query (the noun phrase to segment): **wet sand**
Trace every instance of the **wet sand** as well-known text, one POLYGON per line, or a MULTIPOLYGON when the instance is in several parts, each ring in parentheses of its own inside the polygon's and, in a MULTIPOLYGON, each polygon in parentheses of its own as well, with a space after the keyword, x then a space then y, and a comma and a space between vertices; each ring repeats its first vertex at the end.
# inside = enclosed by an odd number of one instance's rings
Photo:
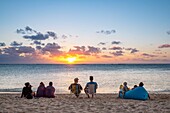
POLYGON ((126 113, 133 113, 131 112, 140 113, 154 113, 152 112, 159 113, 170 113, 170 94, 151 94, 151 99, 149 100, 143 101, 139 100, 121 99, 117 98, 117 94, 96 94, 96 96, 92 99, 91 97, 89 100, 85 94, 81 94, 79 98, 76 98, 74 95, 70 94, 56 94, 56 98, 37 98, 31 99, 29 100, 24 98, 20 98, 20 94, 0 94, 0 113, 7 112, 22 112, 31 113, 35 112, 42 113, 90 113, 119 113, 117 112, 126 113))

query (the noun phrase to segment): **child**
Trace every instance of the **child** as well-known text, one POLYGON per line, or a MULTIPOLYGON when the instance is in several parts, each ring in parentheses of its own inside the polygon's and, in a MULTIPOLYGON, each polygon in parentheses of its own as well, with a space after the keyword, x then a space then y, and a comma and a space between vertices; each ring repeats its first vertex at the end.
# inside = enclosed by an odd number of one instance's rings
POLYGON ((122 94, 123 96, 123 85, 121 84, 119 88, 119 96, 120 98, 122 94))

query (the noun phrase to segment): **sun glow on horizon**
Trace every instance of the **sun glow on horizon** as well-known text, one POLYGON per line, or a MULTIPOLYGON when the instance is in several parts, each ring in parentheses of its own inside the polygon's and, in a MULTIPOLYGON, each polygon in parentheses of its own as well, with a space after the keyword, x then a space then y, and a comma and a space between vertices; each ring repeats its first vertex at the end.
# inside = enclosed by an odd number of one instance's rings
POLYGON ((69 57, 66 59, 69 64, 71 64, 75 62, 76 61, 76 57, 69 57))

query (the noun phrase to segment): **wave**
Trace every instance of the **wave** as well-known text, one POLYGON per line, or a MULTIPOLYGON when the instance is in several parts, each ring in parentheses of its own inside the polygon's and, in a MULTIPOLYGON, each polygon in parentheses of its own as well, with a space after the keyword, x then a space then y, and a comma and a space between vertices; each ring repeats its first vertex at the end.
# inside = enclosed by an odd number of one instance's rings
POLYGON ((22 92, 22 88, 10 88, 8 89, 0 89, 0 92, 22 92))

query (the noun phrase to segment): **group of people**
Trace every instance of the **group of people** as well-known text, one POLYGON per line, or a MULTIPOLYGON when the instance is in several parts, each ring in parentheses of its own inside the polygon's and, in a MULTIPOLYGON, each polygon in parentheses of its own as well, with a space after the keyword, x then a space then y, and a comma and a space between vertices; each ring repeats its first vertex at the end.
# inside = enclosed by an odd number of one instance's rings
POLYGON ((53 83, 51 82, 49 82, 49 86, 45 87, 44 83, 42 81, 40 84, 38 88, 37 89, 36 95, 35 92, 33 92, 31 88, 32 88, 32 87, 28 81, 26 84, 25 82, 25 87, 23 87, 22 94, 21 93, 21 98, 24 97, 28 99, 32 99, 34 97, 43 97, 54 98, 55 97, 54 92, 55 92, 55 88, 53 87, 53 83))
MULTIPOLYGON (((123 85, 121 83, 119 90, 120 88, 119 92, 119 96, 118 94, 119 98, 121 94, 122 95, 124 96, 127 91, 132 90, 133 90, 138 87, 143 87, 144 85, 142 81, 141 83, 140 81, 139 86, 135 85, 134 86, 131 90, 127 85, 127 82, 124 82, 123 85)), ((149 94, 148 97, 150 98, 149 94)))
MULTIPOLYGON (((55 97, 54 92, 55 92, 55 88, 53 87, 53 83, 51 82, 49 82, 49 86, 45 87, 44 83, 42 81, 40 84, 38 88, 37 87, 37 91, 36 93, 32 91, 31 87, 32 89, 32 87, 28 81, 26 84, 25 82, 25 87, 23 87, 22 94, 21 93, 21 98, 24 97, 28 99, 32 99, 34 97, 44 97, 53 98, 55 97)), ((89 77, 90 81, 90 82, 87 83, 84 89, 85 92, 89 99, 90 97, 91 94, 93 99, 95 92, 96 94, 96 90, 98 86, 96 82, 93 82, 93 76, 91 76, 89 77)), ((68 89, 72 92, 71 93, 75 94, 76 97, 79 97, 79 95, 83 89, 82 87, 78 82, 78 80, 80 79, 76 78, 74 79, 74 83, 71 84, 68 89)))
MULTIPOLYGON (((91 94, 92 98, 93 98, 95 93, 96 93, 96 89, 98 88, 98 84, 97 83, 93 81, 93 76, 90 76, 89 78, 90 82, 87 83, 84 89, 85 94, 88 96, 89 99, 91 94)), ((78 80, 80 79, 76 78, 74 79, 74 83, 71 84, 68 89, 73 93, 74 93, 76 97, 79 97, 79 95, 82 89, 83 90, 82 86, 79 84, 78 85, 78 80)))
MULTIPOLYGON (((55 94, 55 88, 53 87, 53 83, 51 82, 49 82, 49 86, 45 87, 44 83, 42 81, 40 84, 38 88, 37 87, 37 91, 36 93, 32 91, 31 87, 32 87, 28 81, 26 84, 25 82, 25 87, 23 88, 21 98, 24 97, 26 97, 28 99, 32 99, 34 97, 44 97, 53 98, 55 97, 54 92, 55 94)), ((90 98, 90 94, 93 99, 94 95, 95 94, 98 87, 98 84, 97 83, 93 81, 93 76, 90 76, 89 79, 91 81, 87 83, 84 89, 85 94, 90 98)), ((78 82, 78 80, 80 79, 76 78, 74 79, 74 83, 71 84, 68 89, 69 91, 70 89, 71 93, 75 94, 76 97, 79 97, 80 94, 83 89, 81 85, 78 82)), ((127 86, 127 82, 124 82, 123 85, 120 85, 119 95, 117 96, 122 97, 124 97, 125 93, 130 90, 134 90, 134 89, 138 87, 142 87, 144 86, 143 82, 140 82, 139 85, 140 86, 134 85, 135 86, 131 89, 127 86)), ((150 99, 149 95, 148 96, 150 99)))

